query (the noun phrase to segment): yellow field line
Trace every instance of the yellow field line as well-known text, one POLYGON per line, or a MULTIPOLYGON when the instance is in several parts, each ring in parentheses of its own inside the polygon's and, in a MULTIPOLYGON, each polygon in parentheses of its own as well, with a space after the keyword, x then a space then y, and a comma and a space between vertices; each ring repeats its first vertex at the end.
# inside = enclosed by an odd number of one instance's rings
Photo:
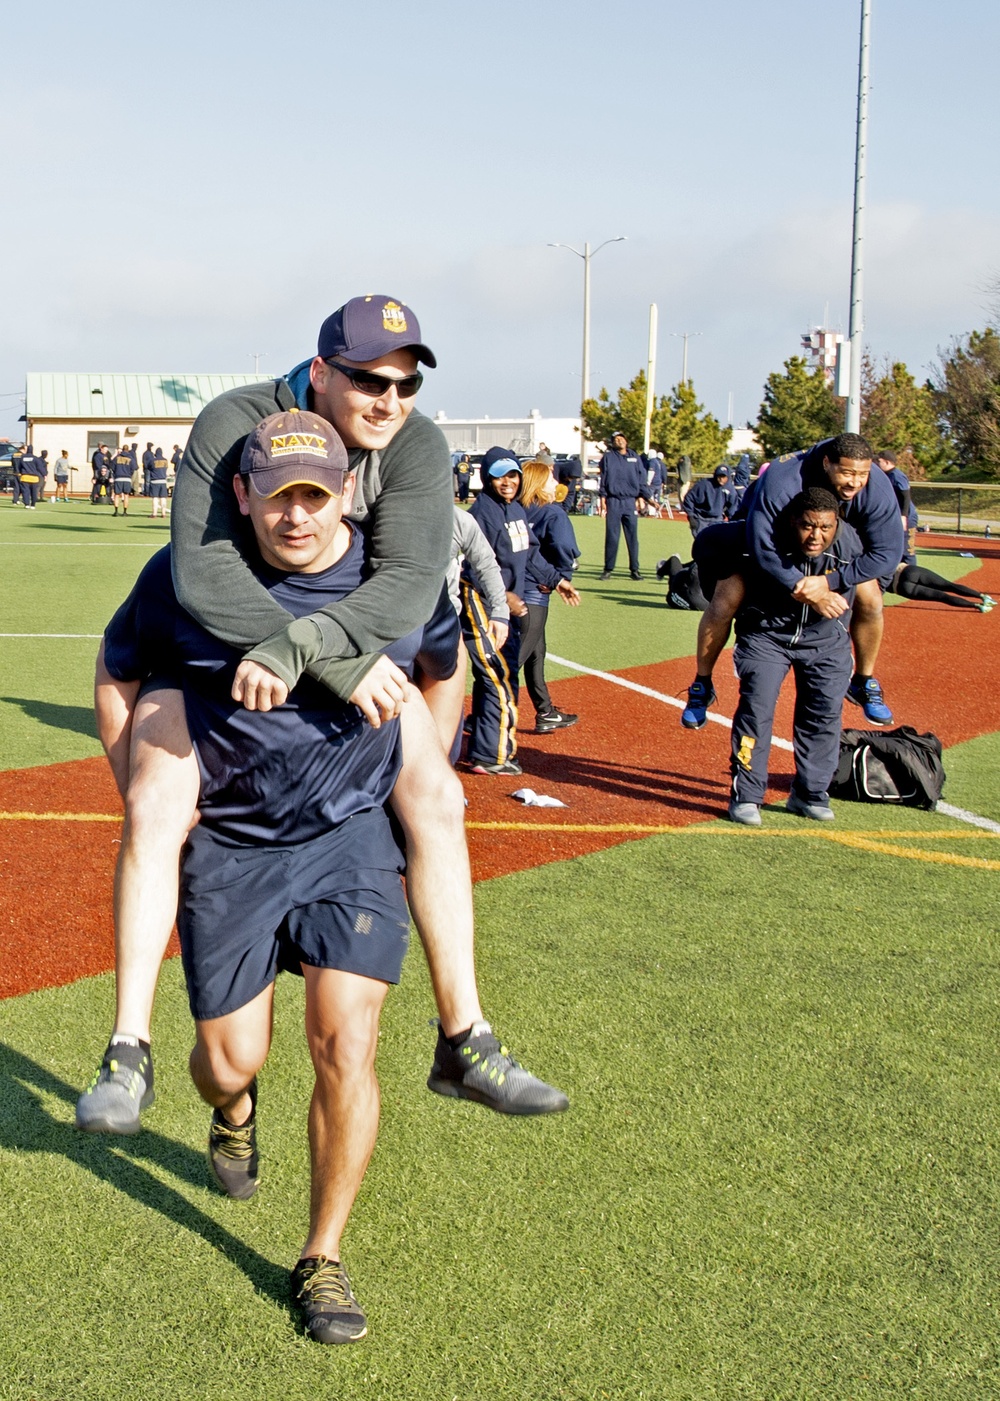
POLYGON ((902 847, 867 839, 864 833, 824 834, 827 839, 848 847, 906 859, 918 860, 926 863, 943 864, 995 871, 1000 870, 1000 862, 981 858, 964 856, 946 852, 925 851, 914 847, 902 847))
MULTIPOLYGON (((781 830, 763 831, 742 829, 741 835, 757 838, 777 838, 820 839, 850 848, 904 859, 1000 872, 1000 861, 925 850, 918 847, 894 845, 895 841, 977 840, 996 841, 999 834, 982 831, 941 831, 921 833, 888 829, 871 831, 833 832, 821 827, 798 831, 781 830)), ((658 835, 689 833, 729 836, 735 835, 731 828, 713 824, 663 825, 618 823, 611 824, 503 822, 470 822, 465 825, 472 830, 493 831, 516 831, 536 833, 572 833, 658 835)), ((95 813, 0 811, 0 821, 44 821, 121 823, 122 815, 95 813)))
MULTIPOLYGON (((711 825, 704 823, 680 825, 541 823, 503 821, 483 822, 467 821, 466 827, 473 830, 581 833, 598 833, 677 834, 695 832, 709 835, 732 836, 736 830, 732 825, 711 825)), ((741 835, 763 838, 820 838, 836 841, 852 836, 875 840, 898 839, 927 840, 999 840, 1000 834, 984 831, 937 831, 922 833, 911 830, 878 830, 849 833, 832 832, 821 826, 798 830, 742 829, 741 835)))
MULTIPOLYGON (((845 832, 832 831, 825 827, 812 827, 803 829, 741 829, 740 835, 761 839, 822 839, 844 844, 905 840, 927 841, 1000 840, 1000 834, 979 830, 942 830, 920 833, 912 830, 880 829, 845 832)), ((732 825, 716 823, 665 824, 611 823, 566 823, 507 821, 469 822, 465 823, 470 830, 575 833, 626 833, 664 835, 697 832, 704 835, 733 836, 736 830, 732 825)), ((122 822, 122 814, 47 811, 0 811, 0 821, 122 822)), ((891 854, 901 854, 895 848, 891 854)))

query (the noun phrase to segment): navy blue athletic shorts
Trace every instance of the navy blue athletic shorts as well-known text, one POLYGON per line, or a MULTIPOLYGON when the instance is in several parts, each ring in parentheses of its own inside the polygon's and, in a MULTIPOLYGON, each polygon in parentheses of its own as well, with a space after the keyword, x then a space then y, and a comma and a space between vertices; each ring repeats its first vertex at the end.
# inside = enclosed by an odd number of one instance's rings
POLYGON ((116 478, 113 482, 113 494, 118 495, 128 495, 132 494, 132 483, 131 478, 122 479, 116 478))
POLYGON ((300 973, 302 964, 348 972, 390 983, 398 983, 409 937, 409 917, 400 877, 404 863, 383 808, 360 813, 325 834, 296 846, 250 846, 231 843, 201 824, 192 829, 182 855, 178 929, 191 1010, 196 1021, 214 1019, 243 1007, 273 982, 281 969, 300 973))
POLYGON ((692 555, 697 568, 699 584, 705 598, 711 600, 718 582, 735 574, 745 575, 749 562, 745 520, 717 523, 706 527, 695 536, 692 545, 692 555))
POLYGON ((454 673, 458 663, 458 645, 462 635, 460 621, 445 585, 442 591, 431 619, 425 624, 416 663, 424 675, 434 680, 448 680, 454 673))
POLYGON ((166 498, 168 494, 167 485, 166 481, 154 481, 149 484, 149 497, 157 499, 162 498, 166 498))

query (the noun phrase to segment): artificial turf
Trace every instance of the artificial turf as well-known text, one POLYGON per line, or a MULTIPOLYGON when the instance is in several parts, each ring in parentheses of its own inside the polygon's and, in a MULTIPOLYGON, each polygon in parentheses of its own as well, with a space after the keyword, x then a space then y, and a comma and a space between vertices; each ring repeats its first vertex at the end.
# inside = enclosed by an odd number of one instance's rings
MULTIPOLYGON (((416 949, 384 1015, 380 1054, 384 1119, 375 1157, 345 1239, 345 1256, 372 1327, 362 1347, 327 1351, 301 1337, 288 1311, 284 1282, 306 1227, 305 1107, 311 1080, 296 979, 280 985, 274 1049, 261 1081, 262 1188, 252 1204, 231 1203, 211 1191, 202 1155, 208 1115, 185 1076, 190 1029, 176 960, 165 966, 156 1018, 158 1100, 136 1140, 84 1138, 71 1128, 74 1096, 98 1059, 110 1012, 110 978, 96 978, 0 1004, 0 1159, 5 1187, 0 1396, 37 1401, 134 1396, 198 1399, 232 1387, 245 1397, 554 1398, 993 1398, 1000 1384, 997 1356, 997 952, 994 872, 891 860, 830 843, 760 836, 712 823, 478 886, 479 963, 485 1001, 528 1064, 568 1089, 571 1111, 546 1120, 506 1121, 475 1106, 436 1099, 423 1088, 433 1043, 427 975, 416 949)), ((899 819, 911 848, 943 823, 915 812, 899 819)), ((775 813, 774 830, 800 832, 802 825, 775 813)))
MULTIPOLYGON (((311 1082, 297 979, 279 986, 274 1051, 261 1079, 262 1188, 253 1203, 232 1203, 211 1191, 203 1156, 208 1117, 185 1072, 191 1029, 177 961, 165 964, 155 1022, 158 1100, 136 1139, 85 1138, 72 1129, 73 1102, 99 1060, 112 1009, 108 976, 0 1002, 0 1252, 0 1399, 18 1401, 199 1400, 208 1396, 481 1401, 619 1398, 652 1401, 994 1397, 1000 1392, 998 1306, 997 839, 932 814, 839 804, 835 834, 768 810, 760 834, 712 822, 478 885, 479 966, 485 1005, 526 1063, 569 1091, 571 1111, 547 1120, 512 1121, 428 1094, 432 1006, 425 966, 416 947, 382 1020, 383 1124, 375 1157, 345 1239, 345 1258, 370 1320, 370 1338, 355 1348, 325 1349, 304 1339, 287 1306, 287 1273, 306 1229, 305 1108, 311 1082)), ((164 531, 77 505, 0 516, 7 586, 18 599, 40 579, 30 627, 8 616, 7 631, 98 633, 164 531)), ((599 583, 601 522, 579 517, 581 609, 552 604, 551 650, 600 669, 691 655, 697 617, 666 612, 651 567, 690 542, 684 525, 641 521, 644 581, 599 583)), ((87 716, 94 640, 5 640, 0 728, 8 767, 98 753, 87 716)), ((998 735, 950 748, 946 800, 1000 821, 998 735)))

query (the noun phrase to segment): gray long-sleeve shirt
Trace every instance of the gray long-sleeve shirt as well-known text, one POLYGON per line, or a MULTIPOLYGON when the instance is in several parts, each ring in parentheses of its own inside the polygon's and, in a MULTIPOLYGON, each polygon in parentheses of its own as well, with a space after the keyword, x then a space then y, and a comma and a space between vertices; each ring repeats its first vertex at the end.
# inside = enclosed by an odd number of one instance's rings
POLYGON ((457 613, 461 611, 459 584, 461 573, 461 561, 463 556, 474 586, 485 604, 489 619, 509 622, 510 614, 503 578, 493 550, 474 517, 454 506, 454 524, 451 557, 447 577, 449 595, 457 613))
POLYGON ((306 618, 294 620, 255 578, 244 557, 248 526, 239 513, 232 485, 246 437, 254 426, 270 414, 296 407, 294 392, 284 378, 233 389, 210 402, 195 421, 177 477, 172 512, 173 578, 182 605, 210 632, 275 672, 291 687, 304 671, 347 699, 383 648, 428 621, 441 594, 451 542, 453 497, 451 463, 443 434, 432 421, 414 410, 382 452, 350 451, 350 459, 358 478, 351 520, 366 521, 370 537, 370 576, 354 593, 306 618))

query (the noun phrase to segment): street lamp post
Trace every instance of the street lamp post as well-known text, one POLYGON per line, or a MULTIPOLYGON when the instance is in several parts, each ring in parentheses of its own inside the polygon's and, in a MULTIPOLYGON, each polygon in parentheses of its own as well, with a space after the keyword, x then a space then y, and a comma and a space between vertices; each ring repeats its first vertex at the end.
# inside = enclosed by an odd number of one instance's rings
POLYGON ((564 248, 582 259, 584 266, 583 329, 583 347, 581 401, 580 449, 581 470, 586 472, 586 429, 582 412, 582 405, 589 397, 590 359, 590 263, 592 258, 604 247, 611 243, 622 241, 626 241, 626 236, 616 236, 606 240, 592 251, 589 242, 585 243, 583 251, 563 243, 551 243, 547 245, 556 248, 564 248))
POLYGON ((688 381, 688 339, 702 335, 703 333, 686 331, 682 333, 670 333, 675 338, 683 338, 682 374, 681 381, 682 385, 686 385, 688 381))
POLYGON ((866 192, 867 134, 869 78, 870 20, 870 0, 861 0, 861 18, 857 115, 855 179, 851 278, 849 388, 845 427, 847 432, 860 433, 861 405, 861 368, 864 338, 863 275, 864 224, 866 192))

